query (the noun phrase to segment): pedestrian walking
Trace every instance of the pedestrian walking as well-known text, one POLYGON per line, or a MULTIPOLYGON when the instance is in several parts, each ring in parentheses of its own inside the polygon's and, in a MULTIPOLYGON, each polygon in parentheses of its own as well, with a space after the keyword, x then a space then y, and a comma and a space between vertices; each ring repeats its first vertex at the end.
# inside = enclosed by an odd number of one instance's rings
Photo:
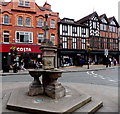
POLYGON ((117 60, 114 58, 113 60, 114 66, 116 66, 117 60))
POLYGON ((109 67, 111 67, 112 61, 111 57, 110 59, 109 57, 109 61, 108 64, 109 62, 109 67))

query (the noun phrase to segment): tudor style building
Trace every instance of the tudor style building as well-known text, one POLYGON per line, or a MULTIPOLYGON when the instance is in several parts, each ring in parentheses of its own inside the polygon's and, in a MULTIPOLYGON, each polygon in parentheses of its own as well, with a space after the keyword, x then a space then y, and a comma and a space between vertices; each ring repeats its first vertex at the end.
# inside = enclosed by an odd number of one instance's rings
POLYGON ((59 13, 53 12, 51 8, 51 5, 46 2, 45 3, 43 6, 38 6, 35 2, 35 0, 12 0, 9 2, 1 1, 0 4, 0 14, 1 12, 0 21, 0 25, 2 29, 1 28, 0 35, 0 48, 2 48, 2 50, 0 50, 0 52, 2 55, 2 65, 11 64, 9 63, 8 63, 10 59, 9 60, 10 54, 10 49, 13 45, 14 46, 17 48, 18 56, 24 59, 25 61, 26 67, 29 66, 28 63, 33 64, 33 60, 35 63, 36 59, 36 58, 40 57, 39 54, 41 54, 40 47, 42 40, 43 42, 44 36, 44 32, 43 28, 45 20, 45 15, 47 14, 49 15, 47 25, 48 23, 49 28, 50 28, 48 32, 48 38, 52 41, 54 45, 58 45, 58 28, 57 24, 59 19, 59 13))
POLYGON ((87 44, 89 44, 92 50, 90 53, 90 62, 96 64, 104 63, 106 60, 106 58, 104 54, 104 50, 107 49, 109 54, 108 58, 109 57, 113 58, 114 56, 118 61, 118 55, 120 54, 118 48, 118 31, 119 25, 115 18, 116 17, 106 18, 108 17, 104 14, 100 16, 95 12, 93 12, 93 13, 75 22, 76 21, 68 21, 72 19, 62 19, 59 23, 59 38, 60 62, 61 67, 64 64, 69 63, 75 65, 79 64, 79 60, 80 58, 84 58, 86 61, 86 56, 87 44), (74 25, 76 28, 76 33, 78 34, 74 34, 74 25), (62 55, 64 54, 66 59, 64 59, 64 56, 61 60, 61 55, 62 55), (71 60, 68 56, 71 54, 73 56, 71 60), (74 44, 75 41, 76 43, 76 48, 73 48, 74 44), (67 33, 71 33, 72 31, 72 36, 69 34, 67 33), (81 35, 84 34, 84 36, 81 35), (76 40, 73 39, 76 38, 76 40), (66 26, 67 24, 67 28, 66 26), (66 33, 65 31, 66 29, 66 33), (88 32, 85 32, 86 31, 88 32), (61 62, 62 61, 64 62, 61 62))
POLYGON ((84 57, 85 56, 80 54, 83 54, 85 49, 86 49, 86 44, 88 43, 89 33, 89 27, 86 25, 78 24, 73 20, 75 19, 64 18, 58 23, 59 31, 59 41, 58 58, 59 59, 58 61, 59 66, 74 65, 79 65, 79 61, 81 55, 84 58, 84 57))

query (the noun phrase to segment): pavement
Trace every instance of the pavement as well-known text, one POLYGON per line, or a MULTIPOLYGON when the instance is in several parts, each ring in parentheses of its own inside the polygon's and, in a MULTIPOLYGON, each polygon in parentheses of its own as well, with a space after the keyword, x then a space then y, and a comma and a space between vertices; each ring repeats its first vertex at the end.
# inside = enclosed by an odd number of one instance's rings
MULTIPOLYGON (((120 88, 116 87, 108 86, 99 85, 91 84, 73 83, 69 83, 66 80, 66 82, 61 84, 66 85, 73 88, 80 88, 79 91, 91 96, 96 99, 103 101, 103 107, 95 114, 102 114, 100 113, 105 112, 105 114, 120 114, 120 106, 119 102, 120 96, 118 96, 118 89, 120 89, 120 88)), ((9 96, 12 90, 23 87, 29 87, 29 84, 32 82, 4 82, 6 83, 2 83, 2 88, 0 88, 2 93, 1 99, 0 103, 2 100, 2 112, 14 112, 6 109, 6 104, 9 98, 9 96)), ((93 71, 100 70, 113 69, 117 67, 115 66, 114 66, 106 68, 106 66, 104 65, 90 65, 90 69, 87 69, 87 65, 82 66, 84 67, 77 67, 73 66, 69 67, 60 68, 63 72, 67 73, 68 72, 76 72, 93 71)), ((5 76, 15 75, 24 74, 28 74, 29 69, 25 70, 19 70, 19 72, 17 73, 12 73, 14 72, 10 70, 10 72, 8 73, 4 73, 1 71, 0 70, 0 75, 5 76)), ((18 112, 16 112, 14 113, 18 114, 18 112)), ((19 114, 21 114, 20 112, 19 114)))
MULTIPOLYGON (((114 69, 116 66, 107 67, 106 69, 106 65, 89 65, 89 66, 89 70, 87 65, 82 66, 84 67, 76 66, 71 66, 58 68, 61 70, 65 73, 70 72, 79 72, 92 71, 103 70, 110 69, 114 69)), ((13 70, 9 70, 9 72, 2 72, 4 71, 0 70, 0 76, 16 75, 20 75, 25 74, 23 75, 28 74, 29 74, 29 70, 30 70, 32 69, 27 69, 25 70, 18 70, 18 72, 17 73, 13 73, 13 70)))

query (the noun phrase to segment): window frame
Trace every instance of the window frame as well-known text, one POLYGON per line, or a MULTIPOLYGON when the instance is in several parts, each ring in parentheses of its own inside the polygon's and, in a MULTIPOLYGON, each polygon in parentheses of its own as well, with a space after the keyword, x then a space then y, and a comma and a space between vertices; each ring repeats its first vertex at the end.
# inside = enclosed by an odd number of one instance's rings
POLYGON ((10 19, 9 15, 5 14, 3 19, 3 23, 7 25, 10 23, 10 19), (7 16, 7 18, 4 17, 7 16))
POLYGON ((16 43, 33 43, 33 32, 27 32, 27 31, 16 31, 15 34, 16 35, 16 43), (30 36, 28 37, 28 41, 27 42, 25 42, 26 39, 25 39, 25 36, 30 36), (22 38, 20 38, 20 37, 23 37, 24 36, 24 38, 22 39, 22 38), (24 42, 21 42, 21 40, 23 40, 24 42), (19 35, 19 38, 17 38, 18 36, 17 35, 19 35), (17 33, 19 33, 17 34, 17 33))
POLYGON ((77 38, 73 37, 72 40, 72 47, 73 49, 77 49, 77 38))
POLYGON ((26 7, 30 7, 30 2, 25 0, 19 0, 19 6, 26 7))
POLYGON ((44 39, 44 33, 38 33, 38 40, 38 44, 41 44, 44 39), (40 43, 39 41, 40 39, 41 41, 40 43))
POLYGON ((51 19, 50 24, 50 28, 55 28, 55 20, 53 19, 51 19))
POLYGON ((18 26, 23 26, 23 17, 20 16, 16 19, 18 19, 17 23, 18 26), (19 20, 20 22, 22 24, 19 24, 19 20), (21 19, 20 21, 19 19, 20 17, 21 19))
POLYGON ((25 24, 25 26, 31 26, 31 18, 30 17, 26 17, 25 24), (28 19, 30 20, 27 20, 28 19), (29 23, 29 24, 28 25, 28 23, 29 23))
POLYGON ((40 19, 39 17, 37 25, 39 27, 43 27, 44 25, 44 21, 41 17, 40 19))
POLYGON ((51 40, 53 44, 54 46, 55 44, 55 34, 51 34, 51 40), (54 36, 54 37, 53 38, 53 36, 54 36))
POLYGON ((3 42, 5 43, 9 43, 10 37, 10 32, 5 30, 4 32, 3 30, 3 42), (9 37, 7 38, 5 38, 5 35, 9 37), (5 39, 8 39, 8 41, 5 41, 5 39), (7 32, 9 33, 4 33, 7 32))
POLYGON ((62 47, 63 49, 67 49, 68 47, 68 38, 66 37, 62 37, 62 47))

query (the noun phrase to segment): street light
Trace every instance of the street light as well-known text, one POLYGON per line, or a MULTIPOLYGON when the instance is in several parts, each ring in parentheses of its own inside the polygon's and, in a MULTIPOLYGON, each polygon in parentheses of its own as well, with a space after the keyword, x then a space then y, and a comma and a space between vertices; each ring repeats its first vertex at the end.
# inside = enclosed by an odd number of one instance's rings
POLYGON ((90 44, 85 45, 87 46, 86 51, 87 49, 87 62, 88 66, 87 69, 89 69, 89 57, 90 53, 92 50, 92 48, 90 48, 90 44))

